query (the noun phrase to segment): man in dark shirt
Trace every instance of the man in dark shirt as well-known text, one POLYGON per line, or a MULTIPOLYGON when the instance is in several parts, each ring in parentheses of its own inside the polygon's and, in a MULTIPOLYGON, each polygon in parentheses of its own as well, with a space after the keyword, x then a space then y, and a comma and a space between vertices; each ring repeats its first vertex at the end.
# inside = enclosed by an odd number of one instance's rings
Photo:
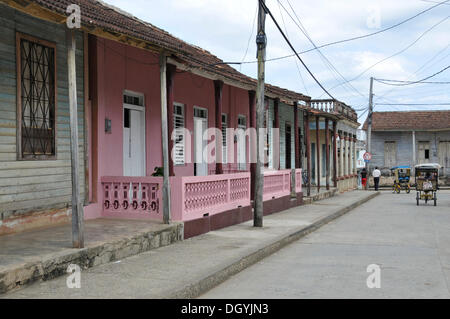
POLYGON ((363 168, 360 173, 361 175, 361 179, 362 187, 364 188, 366 187, 367 179, 367 172, 365 168, 363 168))

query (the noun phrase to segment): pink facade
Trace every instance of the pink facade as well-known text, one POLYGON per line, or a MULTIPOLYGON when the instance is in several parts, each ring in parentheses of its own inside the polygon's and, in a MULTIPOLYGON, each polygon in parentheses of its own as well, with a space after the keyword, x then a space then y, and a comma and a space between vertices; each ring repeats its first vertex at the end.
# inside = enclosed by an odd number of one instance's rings
MULTIPOLYGON (((90 94, 93 112, 90 126, 93 132, 90 150, 91 165, 90 170, 90 190, 91 204, 85 208, 85 215, 87 219, 102 217, 104 189, 102 178, 106 176, 123 176, 124 169, 123 156, 123 123, 124 119, 123 102, 123 95, 126 90, 144 95, 145 115, 145 175, 150 177, 156 167, 162 166, 160 87, 159 58, 156 54, 112 41, 92 37, 89 42, 91 75, 90 79, 91 83, 90 94), (105 132, 105 119, 111 120, 111 132, 105 132)), ((193 143, 194 118, 194 106, 208 109, 208 127, 216 127, 215 100, 213 81, 190 73, 177 70, 174 80, 174 102, 184 104, 185 127, 190 131, 193 143)), ((238 115, 245 116, 248 127, 249 121, 249 100, 247 91, 224 84, 222 94, 222 113, 227 115, 227 128, 237 128, 238 115)), ((193 153, 192 158, 190 163, 174 166, 175 176, 194 176, 193 153)), ((236 170, 238 164, 223 164, 224 172, 236 170)), ((208 172, 215 171, 215 164, 209 164, 208 172)), ((235 163, 237 162, 237 151, 235 142, 234 149, 235 163)), ((173 108, 168 108, 169 112, 173 112, 173 108)), ((249 159, 247 142, 247 159, 249 159)))

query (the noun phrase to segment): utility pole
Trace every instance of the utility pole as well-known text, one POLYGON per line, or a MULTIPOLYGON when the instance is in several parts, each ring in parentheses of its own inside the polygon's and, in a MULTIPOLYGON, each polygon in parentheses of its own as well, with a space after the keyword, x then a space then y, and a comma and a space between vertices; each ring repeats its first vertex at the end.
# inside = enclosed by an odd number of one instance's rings
POLYGON ((262 172, 263 164, 262 166, 261 152, 264 148, 264 146, 260 144, 264 143, 264 136, 261 137, 260 130, 264 125, 264 114, 265 98, 264 91, 266 46, 267 42, 265 31, 265 11, 263 7, 264 0, 258 0, 259 7, 258 18, 258 31, 256 39, 257 48, 258 70, 258 79, 256 101, 257 106, 256 111, 257 154, 256 171, 255 178, 253 182, 255 191, 254 204, 254 227, 263 227, 263 189, 264 177, 262 172))
MULTIPOLYGON (((372 123, 373 103, 373 77, 371 77, 370 80, 370 85, 369 102, 368 123, 368 127, 367 134, 366 139, 367 137, 366 144, 367 152, 371 153, 371 135, 372 123)), ((369 183, 368 181, 369 171, 369 162, 366 162, 367 181, 366 184, 365 188, 367 191, 369 183)))
POLYGON ((78 136, 78 123, 77 98, 76 75, 76 47, 75 31, 71 29, 66 29, 67 51, 68 74, 69 94, 70 120, 71 139, 70 141, 71 149, 71 166, 72 188, 72 248, 84 248, 84 223, 83 208, 80 200, 79 177, 79 159, 78 136))

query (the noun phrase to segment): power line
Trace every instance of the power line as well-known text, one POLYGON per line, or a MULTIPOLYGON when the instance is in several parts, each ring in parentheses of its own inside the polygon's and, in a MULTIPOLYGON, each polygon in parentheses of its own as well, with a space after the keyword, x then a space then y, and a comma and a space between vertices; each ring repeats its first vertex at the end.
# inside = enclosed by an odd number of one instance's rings
POLYGON ((450 82, 442 82, 424 81, 417 82, 409 81, 392 80, 380 79, 374 79, 378 82, 389 85, 394 85, 391 83, 383 83, 386 82, 392 82, 403 83, 407 83, 404 85, 417 84, 450 84, 450 82))
POLYGON ((276 26, 283 37, 290 47, 295 53, 295 54, 311 76, 327 95, 334 100, 336 100, 324 87, 317 79, 304 62, 300 57, 298 53, 297 53, 287 37, 286 36, 276 20, 271 12, 264 2, 261 0, 259 0, 259 2, 266 13, 268 13, 276 26))
POLYGON ((442 49, 437 53, 429 60, 416 71, 415 73, 417 73, 421 71, 423 69, 437 57, 448 48, 450 47, 450 42, 446 47, 442 49))
POLYGON ((250 37, 249 37, 246 50, 241 62, 245 62, 244 61, 247 55, 250 44, 250 42, 252 38, 254 30, 256 19, 258 11, 258 7, 257 6, 253 20, 252 27, 252 29, 250 37))
MULTIPOLYGON (((423 79, 416 81, 404 81, 394 80, 378 79, 374 79, 378 82, 386 85, 399 86, 403 86, 410 85, 414 84, 425 83, 425 81, 431 78, 432 78, 448 69, 450 69, 450 65, 443 69, 423 79), (401 82, 399 83, 386 83, 388 82, 401 82)), ((450 82, 440 82, 441 83, 447 84, 450 83, 450 82)), ((435 82, 438 83, 440 83, 439 82, 435 82)))
MULTIPOLYGON (((412 75, 416 75, 417 74, 426 66, 431 62, 438 56, 447 49, 450 45, 450 43, 443 49, 442 49, 430 59, 426 62, 413 73, 412 75)), ((441 59, 432 63, 429 67, 430 68, 436 64, 442 61, 450 55, 450 54, 448 54, 441 59)), ((390 95, 396 88, 394 87, 387 92, 382 95, 381 97, 384 97, 390 95)))
MULTIPOLYGON (((294 60, 301 80, 307 94, 309 95, 309 94, 308 90, 306 86, 297 61, 294 55, 294 60)), ((280 2, 278 2, 279 10, 280 8, 280 13, 283 23, 285 31, 287 36, 289 36, 288 33, 287 28, 285 23, 284 18, 281 11, 280 2)))
POLYGON ((391 105, 402 106, 450 106, 450 103, 376 103, 376 105, 383 105, 387 106, 391 105))
MULTIPOLYGON (((301 21, 297 14, 293 8, 289 0, 286 0, 296 18, 298 22, 298 24, 288 11, 279 0, 277 0, 278 4, 282 7, 289 16, 294 23, 300 30, 314 47, 317 51, 321 57, 326 67, 327 66, 333 73, 333 71, 337 74, 345 81, 347 81, 346 79, 337 69, 330 61, 320 50, 310 36, 301 21)), ((364 98, 366 98, 366 96, 360 92, 354 87, 349 82, 348 86, 352 89, 358 94, 364 98)))
MULTIPOLYGON (((441 20, 423 33, 414 41, 406 47, 390 56, 383 59, 379 61, 367 68, 362 72, 352 79, 348 81, 350 82, 355 81, 363 75, 368 71, 377 65, 384 62, 389 59, 401 54, 407 50, 415 44, 429 32, 433 29, 447 20, 450 16, 448 16, 441 20)), ((330 90, 334 89, 347 83, 343 82, 331 88, 330 90)))
MULTIPOLYGON (((364 35, 341 40, 328 43, 321 45, 317 47, 319 49, 330 46, 351 41, 357 40, 365 38, 379 34, 390 30, 404 24, 429 11, 443 4, 447 4, 450 0, 446 0, 438 3, 420 12, 413 16, 391 26, 381 30, 371 33, 364 35)), ((275 58, 267 59, 266 58, 265 62, 275 61, 292 57, 296 55, 303 54, 316 50, 316 48, 312 48, 307 50, 298 52, 294 50, 295 54, 288 55, 275 58)), ((225 64, 245 64, 258 63, 257 59, 252 61, 238 62, 225 62, 225 64)))

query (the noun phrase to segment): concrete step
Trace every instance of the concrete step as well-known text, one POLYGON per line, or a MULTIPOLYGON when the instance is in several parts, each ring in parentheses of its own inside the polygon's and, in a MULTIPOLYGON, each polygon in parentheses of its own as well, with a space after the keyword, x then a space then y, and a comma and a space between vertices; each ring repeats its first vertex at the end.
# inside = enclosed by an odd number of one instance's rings
POLYGON ((333 197, 337 194, 338 194, 338 190, 337 188, 333 188, 328 191, 322 191, 318 194, 313 194, 310 196, 305 196, 303 199, 305 205, 312 204, 313 202, 322 200, 333 197))

